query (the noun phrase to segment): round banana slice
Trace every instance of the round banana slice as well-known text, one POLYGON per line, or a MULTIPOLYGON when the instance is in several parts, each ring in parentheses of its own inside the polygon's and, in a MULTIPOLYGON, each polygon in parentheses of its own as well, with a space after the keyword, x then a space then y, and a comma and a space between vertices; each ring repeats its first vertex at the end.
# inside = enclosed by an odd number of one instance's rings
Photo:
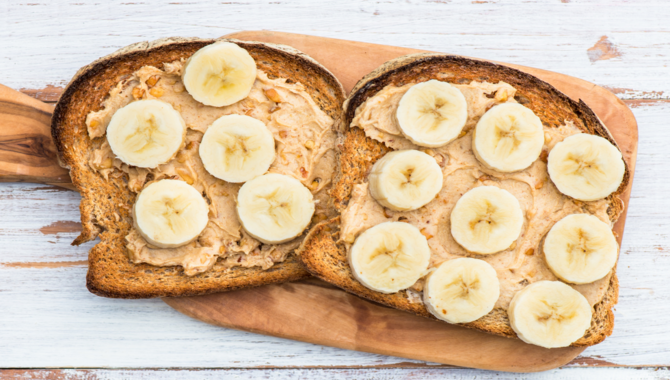
POLYGON ((152 245, 163 248, 173 248, 185 245, 195 240, 207 225, 209 208, 207 203, 200 193, 193 187, 182 181, 165 179, 152 183, 142 190, 138 196, 133 208, 134 225, 140 234, 152 245))
POLYGON ((558 221, 551 229, 544 240, 543 251, 548 267, 558 277, 567 282, 575 284, 584 284, 593 282, 606 276, 616 264, 618 253, 618 245, 609 225, 591 214, 571 214, 558 221))
POLYGON ((468 114, 466 99, 459 89, 448 83, 435 80, 425 82, 414 85, 404 94, 399 103, 396 114, 397 121, 402 132, 409 140, 418 145, 428 147, 437 147, 445 145, 458 137, 466 123, 468 114))
POLYGON ((429 312, 439 319, 452 323, 465 323, 474 321, 489 313, 494 307, 500 293, 500 286, 495 269, 485 261, 471 258, 459 258, 444 262, 434 271, 430 274, 424 286, 423 295, 424 303, 429 312))
POLYGON ((237 102, 247 97, 256 78, 256 65, 254 60, 246 50, 233 43, 221 41, 205 46, 192 55, 186 63, 182 75, 182 80, 187 91, 195 100, 205 105, 217 107, 226 106, 237 102))
POLYGON ((528 343, 548 348, 566 347, 583 336, 590 326, 592 317, 592 309, 587 300, 583 295, 569 286, 559 281, 539 281, 528 286, 515 294, 508 308, 508 314, 511 326, 521 340, 528 343))
POLYGON ((272 134, 267 128, 263 122, 248 116, 240 115, 226 115, 216 120, 207 130, 202 139, 199 149, 199 154, 206 170, 214 176, 227 182, 238 183, 244 182, 263 174, 267 171, 275 159, 275 142, 272 134))
POLYGON ((431 252, 426 239, 415 226, 402 222, 385 222, 370 228, 357 237, 348 254, 348 260, 354 277, 363 285, 373 290, 383 293, 394 293, 407 288, 411 286, 425 274, 429 263, 431 252))
POLYGON ((519 237, 523 224, 523 213, 517 199, 508 191, 492 186, 482 186, 473 189, 464 194, 457 202, 450 216, 451 224, 451 233, 455 240, 468 251, 480 254, 491 254, 499 252, 507 248, 519 237))
POLYGON ((443 180, 442 171, 434 158, 427 154, 416 150, 401 150, 388 153, 374 164, 369 175, 370 194, 382 205, 392 210, 399 211, 415 210, 430 202, 442 188, 443 180))
POLYGON ((529 109, 519 104, 513 103, 505 103, 493 107, 483 115, 477 124, 473 136, 473 151, 480 162, 489 168, 503 172, 513 172, 527 168, 540 156, 544 143, 544 134, 541 120, 529 109))
POLYGON ((315 209, 312 193, 298 180, 289 176, 275 173, 270 173, 255 178, 247 182, 240 188, 237 199, 237 211, 241 224, 250 235, 267 244, 279 244, 290 240, 300 235, 309 224, 315 209))
POLYGON ((551 179, 561 193, 582 201, 592 201, 604 198, 616 191, 623 180, 625 172, 625 166, 622 155, 618 148, 602 137, 581 133, 569 137, 556 144, 548 156, 548 171, 551 179))
POLYGON ((107 138, 111 149, 118 158, 127 164, 134 166, 148 168, 154 168, 161 164, 165 163, 174 157, 183 143, 186 133, 186 126, 181 116, 170 104, 156 100, 139 100, 129 104, 115 112, 107 128, 107 138))

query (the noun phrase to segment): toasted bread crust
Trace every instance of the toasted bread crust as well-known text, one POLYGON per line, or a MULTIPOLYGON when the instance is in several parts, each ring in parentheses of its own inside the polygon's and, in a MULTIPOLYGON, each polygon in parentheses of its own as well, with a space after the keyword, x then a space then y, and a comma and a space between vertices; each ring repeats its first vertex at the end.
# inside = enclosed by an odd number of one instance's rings
MULTIPOLYGON (((344 104, 343 126, 348 126, 353 118, 356 108, 368 98, 388 85, 398 86, 435 79, 455 83, 469 83, 473 80, 493 82, 504 81, 517 88, 516 100, 536 113, 547 127, 557 127, 569 120, 582 131, 603 137, 616 145, 612 136, 589 107, 583 101, 575 102, 549 84, 535 77, 512 68, 487 62, 446 55, 427 53, 402 57, 388 62, 362 79, 354 88, 344 104)), ((312 229, 299 250, 300 259, 310 273, 347 291, 376 302, 435 320, 422 303, 411 303, 405 291, 392 294, 384 294, 370 290, 354 279, 346 259, 346 250, 337 240, 338 222, 334 220, 319 225, 312 229)), ((361 129, 345 127, 338 149, 338 170, 335 177, 336 183, 331 192, 333 205, 340 213, 347 205, 354 185, 363 182, 371 166, 390 149, 378 142, 367 137, 361 129)), ((599 343, 612 333, 614 319, 612 309, 618 299, 618 280, 614 272, 605 296, 595 307, 591 326, 584 336, 571 346, 589 346, 599 343)), ((517 338, 508 321, 506 309, 498 308, 476 321, 460 325, 506 337, 517 338)), ((611 220, 615 222, 625 207, 619 196, 628 186, 630 175, 627 167, 624 179, 618 190, 608 197, 609 204, 608 213, 611 220)))
MULTIPOLYGON (((181 267, 158 267, 146 264, 132 264, 128 258, 124 239, 132 225, 130 210, 136 195, 129 190, 122 178, 105 180, 91 169, 87 162, 92 147, 85 123, 87 114, 100 109, 111 88, 140 68, 147 65, 161 67, 163 63, 187 58, 201 48, 218 40, 193 38, 169 38, 148 42, 142 42, 128 46, 79 70, 65 89, 54 111, 52 122, 52 134, 62 166, 69 169, 73 184, 82 195, 80 207, 83 228, 81 234, 72 244, 77 245, 100 237, 101 241, 89 252, 89 270, 87 274, 87 286, 90 291, 101 296, 120 298, 140 298, 195 295, 296 280, 309 276, 292 253, 285 261, 268 269, 235 267, 228 270, 218 262, 210 271, 191 277, 184 275, 181 267)), ((288 46, 228 39, 219 39, 235 43, 246 49, 256 61, 257 67, 267 73, 270 78, 286 78, 302 84, 321 109, 338 123, 341 116, 341 104, 345 97, 342 85, 329 71, 308 56, 288 46)))

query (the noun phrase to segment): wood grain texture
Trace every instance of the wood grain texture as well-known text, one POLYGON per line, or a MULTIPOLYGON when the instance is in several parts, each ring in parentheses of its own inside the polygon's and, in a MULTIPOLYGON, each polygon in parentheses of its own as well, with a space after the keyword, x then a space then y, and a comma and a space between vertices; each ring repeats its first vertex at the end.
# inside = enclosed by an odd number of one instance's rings
POLYGON ((164 299, 166 303, 182 313, 211 324, 328 346, 466 367, 513 372, 532 372, 548 370, 566 364, 582 352, 585 348, 573 347, 550 350, 526 344, 518 340, 499 337, 436 321, 429 320, 364 300, 317 279, 311 279, 302 281, 242 290, 225 294, 214 294, 196 297, 164 299))
POLYGON ((0 84, 0 182, 33 182, 51 184, 60 184, 71 187, 68 171, 59 166, 56 157, 56 150, 51 138, 50 124, 52 107, 0 84))
MULTIPOLYGON (((670 3, 660 0, 639 3, 621 0, 560 0, 414 1, 409 2, 343 1, 311 7, 308 0, 285 1, 189 2, 154 1, 130 2, 119 0, 106 2, 30 1, 6 0, 0 6, 0 82, 49 102, 56 99, 48 86, 62 87, 78 68, 129 43, 173 35, 213 37, 245 29, 269 29, 439 51, 534 66, 575 76, 608 88, 631 107, 640 126, 638 161, 618 270, 622 281, 614 334, 603 343, 588 349, 569 366, 604 365, 650 366, 669 365, 670 351, 670 288, 666 277, 670 270, 670 201, 663 189, 670 189, 670 158, 667 116, 670 112, 670 33, 670 3), (621 55, 610 59, 591 61, 588 52, 605 35, 621 55)), ((78 220, 79 195, 52 187, 30 184, 0 184, 0 304, 13 306, 0 314, 0 367, 248 368, 253 367, 357 367, 396 366, 392 370, 372 369, 341 372, 337 369, 320 372, 259 370, 231 370, 230 377, 284 378, 289 377, 428 378, 416 368, 427 364, 403 359, 331 348, 209 326, 178 314, 161 302, 103 300, 88 294, 83 285, 85 265, 65 267, 9 267, 13 264, 82 262, 90 246, 73 248, 68 245, 77 233, 42 234, 39 229, 57 222, 78 220)), ((475 370, 428 368, 436 378, 584 378, 670 378, 667 369, 566 368, 533 375, 496 374, 475 370)), ((85 377, 67 369, 62 378, 129 378, 128 372, 94 371, 85 377)), ((220 378, 220 371, 178 371, 180 378, 220 378)), ((134 378, 163 378, 172 371, 140 371, 134 378)))

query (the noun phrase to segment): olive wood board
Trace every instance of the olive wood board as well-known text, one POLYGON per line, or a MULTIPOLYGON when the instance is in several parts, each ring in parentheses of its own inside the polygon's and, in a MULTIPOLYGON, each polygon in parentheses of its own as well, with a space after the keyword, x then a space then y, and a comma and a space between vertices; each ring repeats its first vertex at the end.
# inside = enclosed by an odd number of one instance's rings
MULTIPOLYGON (((585 348, 546 349, 524 343, 520 340, 500 337, 416 316, 361 299, 317 279, 200 296, 163 299, 168 305, 189 316, 214 325, 322 345, 465 367, 516 372, 535 372, 559 367, 576 358, 585 348)), ((0 84, 0 182, 30 182, 45 183, 73 189, 67 170, 59 168, 50 132, 51 106, 0 84)), ((231 34, 226 37, 284 44, 292 46, 310 55, 336 75, 348 93, 360 78, 388 60, 404 55, 424 51, 413 49, 295 34, 266 31, 250 31, 231 34)), ((612 93, 590 82, 554 72, 510 64, 505 64, 536 76, 553 85, 573 99, 583 99, 601 119, 615 138, 633 175, 635 167, 638 137, 637 123, 630 109, 612 93)), ((623 234, 627 208, 613 228, 620 244, 623 234)), ((627 206, 632 184, 631 180, 622 197, 627 206)))

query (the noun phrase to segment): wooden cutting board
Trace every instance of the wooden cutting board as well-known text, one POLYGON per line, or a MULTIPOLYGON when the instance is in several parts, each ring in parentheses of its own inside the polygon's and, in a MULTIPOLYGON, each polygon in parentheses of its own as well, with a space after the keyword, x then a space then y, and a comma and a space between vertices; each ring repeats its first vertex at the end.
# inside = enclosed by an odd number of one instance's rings
MULTIPOLYGON (((316 279, 202 296, 163 299, 166 303, 184 314, 214 325, 329 346, 453 365, 494 370, 521 372, 543 371, 566 364, 582 352, 583 348, 546 349, 526 344, 516 339, 508 339, 422 318, 361 299, 316 279)), ((0 85, 0 181, 21 181, 46 183, 72 188, 67 172, 57 165, 49 128, 50 106, 0 85)), ((227 37, 287 44, 307 53, 332 71, 349 91, 360 78, 387 60, 403 55, 422 51, 412 49, 294 34, 261 31, 236 33, 227 37)), ((574 99, 583 99, 605 123, 621 148, 632 175, 635 169, 638 135, 636 122, 632 113, 614 94, 589 82, 558 73, 516 65, 506 64, 544 79, 574 99)), ((625 211, 614 228, 621 243, 626 215, 625 211)), ((630 194, 630 184, 622 196, 627 205, 630 194)))

